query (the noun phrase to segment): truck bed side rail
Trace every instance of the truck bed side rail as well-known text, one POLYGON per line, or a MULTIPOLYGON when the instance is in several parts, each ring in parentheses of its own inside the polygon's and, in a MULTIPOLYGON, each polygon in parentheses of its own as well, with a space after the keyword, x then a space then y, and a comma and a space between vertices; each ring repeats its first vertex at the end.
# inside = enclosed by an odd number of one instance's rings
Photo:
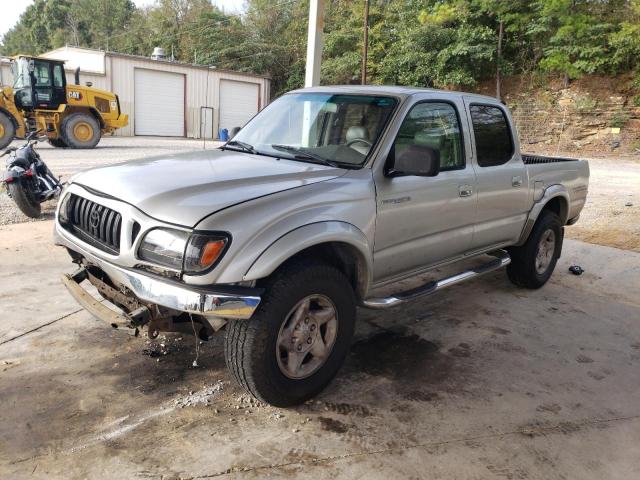
POLYGON ((559 157, 545 156, 541 155, 527 154, 522 154, 521 156, 523 161, 525 165, 542 164, 554 163, 579 161, 580 159, 575 158, 559 157))

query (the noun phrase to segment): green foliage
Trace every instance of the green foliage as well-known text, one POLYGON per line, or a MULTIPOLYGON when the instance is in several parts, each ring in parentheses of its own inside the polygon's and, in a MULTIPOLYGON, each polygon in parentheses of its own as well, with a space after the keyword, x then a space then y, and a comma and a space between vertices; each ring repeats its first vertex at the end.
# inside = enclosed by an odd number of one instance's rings
POLYGON ((630 118, 630 114, 626 112, 621 110, 614 113, 611 119, 610 123, 610 127, 615 128, 623 128, 630 118))
MULTIPOLYGON (((563 75, 567 81, 585 74, 610 74, 636 72, 640 88, 640 0, 420 0, 370 0, 367 71, 369 83, 389 83, 443 88, 456 87, 467 88, 501 73, 531 73, 534 79, 547 72, 563 75), (503 27, 502 52, 498 55, 498 33, 500 23, 503 27)), ((132 0, 36 0, 26 10, 15 27, 5 34, 0 45, 0 53, 10 56, 19 52, 37 54, 66 44, 113 50, 132 54, 147 55, 158 45, 179 61, 213 64, 217 67, 271 75, 273 96, 303 84, 306 51, 308 0, 246 0, 247 12, 240 16, 227 14, 212 5, 211 0, 158 0, 147 8, 136 8, 132 0)), ((364 1, 333 0, 326 3, 322 82, 328 84, 359 83, 363 43, 363 23, 364 1)))

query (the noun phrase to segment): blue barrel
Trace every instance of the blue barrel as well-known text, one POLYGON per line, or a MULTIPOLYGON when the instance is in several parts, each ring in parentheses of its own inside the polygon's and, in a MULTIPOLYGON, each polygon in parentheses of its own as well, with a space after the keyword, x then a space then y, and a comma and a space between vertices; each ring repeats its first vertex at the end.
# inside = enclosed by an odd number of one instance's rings
POLYGON ((225 128, 219 130, 219 137, 221 141, 228 141, 229 137, 228 130, 225 128))

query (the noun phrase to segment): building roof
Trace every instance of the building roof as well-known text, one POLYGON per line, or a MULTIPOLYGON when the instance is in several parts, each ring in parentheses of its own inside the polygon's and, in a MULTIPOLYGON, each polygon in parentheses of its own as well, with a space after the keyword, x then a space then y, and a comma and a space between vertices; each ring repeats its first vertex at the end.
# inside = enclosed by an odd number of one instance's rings
POLYGON ((209 69, 222 72, 241 75, 249 76, 258 78, 271 79, 271 76, 257 74, 250 72, 245 72, 228 69, 224 69, 218 68, 214 65, 209 65, 158 59, 154 59, 150 57, 140 55, 136 55, 90 48, 71 46, 64 46, 50 51, 43 54, 45 56, 49 56, 54 55, 59 52, 72 51, 79 52, 96 53, 111 57, 122 58, 126 58, 156 63, 172 65, 198 69, 209 70, 209 69))

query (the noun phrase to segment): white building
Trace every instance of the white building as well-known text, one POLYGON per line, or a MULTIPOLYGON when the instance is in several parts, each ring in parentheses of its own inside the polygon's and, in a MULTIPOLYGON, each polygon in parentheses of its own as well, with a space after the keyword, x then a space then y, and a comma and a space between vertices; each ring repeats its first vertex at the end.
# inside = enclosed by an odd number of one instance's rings
MULTIPOLYGON (((242 126, 270 101, 270 81, 268 77, 198 65, 170 61, 162 58, 137 56, 75 47, 63 47, 46 53, 40 56, 65 61, 68 83, 74 83, 74 71, 79 65, 81 83, 91 82, 94 87, 110 91, 118 95, 122 111, 129 115, 129 126, 115 131, 118 136, 148 135, 200 138, 217 138, 220 129, 225 128, 230 131, 237 126, 242 126)), ((11 84, 11 76, 7 63, 1 62, 0 67, 0 83, 11 84)))

